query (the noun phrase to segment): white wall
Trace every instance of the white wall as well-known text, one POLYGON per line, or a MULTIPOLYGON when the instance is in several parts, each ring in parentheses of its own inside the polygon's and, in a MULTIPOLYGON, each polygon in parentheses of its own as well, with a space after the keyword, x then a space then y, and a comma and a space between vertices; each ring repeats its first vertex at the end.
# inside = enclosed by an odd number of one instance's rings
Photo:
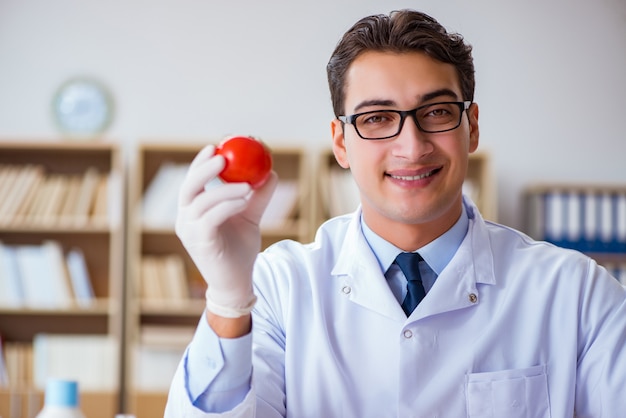
POLYGON ((231 132, 257 135, 272 145, 297 145, 311 150, 311 155, 330 144, 329 125, 332 113, 325 75, 325 64, 340 35, 360 16, 412 6, 432 14, 450 29, 461 32, 474 47, 477 76, 477 101, 481 107, 481 148, 491 153, 498 188, 500 221, 513 226, 521 226, 520 190, 535 181, 561 181, 626 183, 626 2, 622 0, 530 0, 513 2, 499 0, 395 1, 363 0, 267 1, 245 0, 216 1, 202 0, 0 0, 0 139, 54 138, 58 136, 49 112, 53 92, 65 79, 78 74, 94 75, 109 85, 116 99, 116 117, 107 135, 131 147, 144 138, 218 139, 231 132))

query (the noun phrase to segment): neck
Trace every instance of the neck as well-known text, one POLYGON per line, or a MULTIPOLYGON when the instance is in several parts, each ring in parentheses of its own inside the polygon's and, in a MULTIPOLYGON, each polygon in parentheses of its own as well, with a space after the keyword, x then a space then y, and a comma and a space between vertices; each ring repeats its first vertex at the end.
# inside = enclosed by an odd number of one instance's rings
POLYGON ((449 230, 460 218, 462 211, 462 197, 448 210, 440 217, 422 222, 410 222, 378 216, 368 216, 368 212, 364 209, 363 214, 364 221, 372 231, 387 241, 404 251, 411 252, 416 250, 426 245, 439 237, 449 230))

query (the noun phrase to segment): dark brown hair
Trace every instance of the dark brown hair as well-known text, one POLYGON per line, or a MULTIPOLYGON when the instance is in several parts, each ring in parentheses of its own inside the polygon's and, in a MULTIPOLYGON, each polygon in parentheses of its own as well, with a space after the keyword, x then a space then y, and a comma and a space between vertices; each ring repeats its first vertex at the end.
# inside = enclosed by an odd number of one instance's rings
POLYGON ((353 61, 362 53, 368 51, 393 52, 401 53, 408 52, 422 52, 436 60, 454 65, 457 72, 464 100, 473 100, 475 85, 473 58, 471 54, 472 48, 459 33, 450 33, 433 18, 426 14, 408 9, 392 12, 388 15, 374 15, 361 19, 345 33, 332 54, 327 66, 327 73, 333 108, 336 116, 343 115, 344 110, 346 73, 353 61))

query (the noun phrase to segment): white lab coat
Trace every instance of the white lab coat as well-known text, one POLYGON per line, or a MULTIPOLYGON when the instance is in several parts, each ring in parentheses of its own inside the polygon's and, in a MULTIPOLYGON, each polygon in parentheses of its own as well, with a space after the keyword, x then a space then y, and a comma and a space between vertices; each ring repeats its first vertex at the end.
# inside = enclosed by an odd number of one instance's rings
MULTIPOLYGON (((478 417, 482 418, 553 417, 620 417, 626 412, 626 289, 591 259, 579 253, 534 240, 515 230, 484 221, 471 201, 464 200, 470 220, 468 232, 459 249, 415 311, 406 319, 361 231, 358 212, 330 220, 320 228, 313 244, 283 242, 273 246, 258 256, 254 277, 258 301, 253 314, 253 385, 242 403, 221 417, 369 418, 402 417, 478 417)), ((184 358, 172 384, 166 417, 209 417, 217 415, 203 413, 191 405, 186 389, 184 358)), ((222 355, 216 348, 215 355, 218 366, 222 355)), ((219 367, 208 379, 219 374, 219 367)))

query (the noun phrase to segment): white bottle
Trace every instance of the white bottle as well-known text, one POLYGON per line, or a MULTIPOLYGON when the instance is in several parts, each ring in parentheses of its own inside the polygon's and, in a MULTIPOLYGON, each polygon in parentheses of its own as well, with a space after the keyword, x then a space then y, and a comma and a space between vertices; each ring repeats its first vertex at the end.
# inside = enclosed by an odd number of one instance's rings
POLYGON ((44 407, 35 418, 85 418, 79 407, 79 399, 78 384, 76 381, 59 379, 50 379, 47 383, 45 391, 45 396, 44 407))

